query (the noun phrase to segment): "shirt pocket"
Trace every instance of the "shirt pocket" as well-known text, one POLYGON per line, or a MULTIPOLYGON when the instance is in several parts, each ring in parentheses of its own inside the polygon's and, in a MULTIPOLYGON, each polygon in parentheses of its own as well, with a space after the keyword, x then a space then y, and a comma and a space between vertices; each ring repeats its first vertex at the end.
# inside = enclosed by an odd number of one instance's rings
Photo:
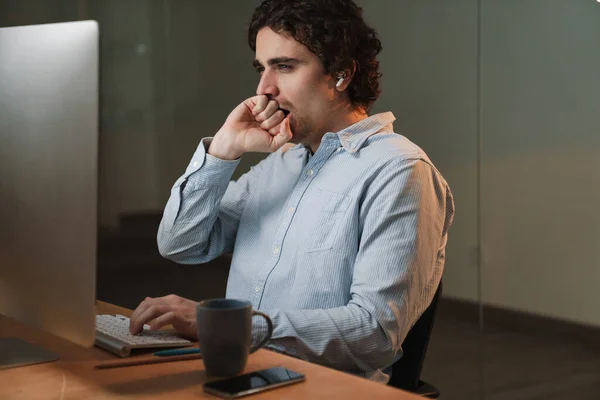
POLYGON ((316 252, 331 249, 338 234, 347 210, 351 202, 351 198, 343 194, 321 189, 317 189, 313 200, 310 205, 314 210, 310 223, 306 230, 306 234, 303 248, 308 252, 316 252))

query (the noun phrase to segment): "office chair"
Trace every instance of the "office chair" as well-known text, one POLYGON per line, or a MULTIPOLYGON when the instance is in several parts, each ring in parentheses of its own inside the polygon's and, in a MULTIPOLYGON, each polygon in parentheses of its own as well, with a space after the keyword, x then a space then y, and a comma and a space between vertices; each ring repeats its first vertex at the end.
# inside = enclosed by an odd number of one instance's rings
POLYGON ((402 345, 403 355, 397 362, 393 364, 389 385, 395 387, 429 398, 438 398, 441 394, 435 387, 421 380, 420 377, 430 338, 436 313, 438 303, 442 290, 442 283, 441 280, 439 286, 433 298, 431 303, 421 316, 407 335, 402 345))

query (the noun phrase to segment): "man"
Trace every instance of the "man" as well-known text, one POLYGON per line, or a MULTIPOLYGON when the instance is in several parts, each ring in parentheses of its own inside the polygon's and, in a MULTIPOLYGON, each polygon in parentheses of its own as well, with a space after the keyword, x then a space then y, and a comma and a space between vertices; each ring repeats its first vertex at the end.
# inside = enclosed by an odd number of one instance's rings
MULTIPOLYGON (((301 358, 383 382, 389 379, 383 371, 401 356, 401 344, 408 331, 431 302, 443 272, 447 234, 455 210, 448 185, 422 150, 392 130, 393 115, 389 112, 368 117, 367 112, 379 94, 379 75, 376 57, 382 47, 375 31, 364 23, 361 10, 350 0, 266 0, 255 11, 249 29, 249 44, 256 54, 255 65, 261 76, 256 95, 236 106, 214 138, 203 138, 184 175, 175 182, 157 235, 161 255, 184 264, 204 263, 233 250, 226 297, 250 300, 255 308, 267 313, 275 323, 270 348, 301 358), (270 152, 269 156, 235 182, 228 182, 242 155, 247 152, 270 152)), ((146 298, 131 316, 131 333, 138 333, 146 322, 154 329, 170 323, 183 334, 195 338, 195 302, 172 295, 161 298, 146 298)), ((265 336, 266 327, 261 318, 253 321, 253 342, 265 336)))

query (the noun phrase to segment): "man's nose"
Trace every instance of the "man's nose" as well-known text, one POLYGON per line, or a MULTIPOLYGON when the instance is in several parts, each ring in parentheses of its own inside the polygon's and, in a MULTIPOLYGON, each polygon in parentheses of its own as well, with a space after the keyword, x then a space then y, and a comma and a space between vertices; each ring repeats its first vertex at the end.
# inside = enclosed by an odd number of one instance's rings
POLYGON ((276 80, 274 75, 270 71, 265 70, 261 76, 261 78, 257 87, 257 92, 256 90, 257 95, 267 95, 272 98, 277 96, 279 94, 276 80))

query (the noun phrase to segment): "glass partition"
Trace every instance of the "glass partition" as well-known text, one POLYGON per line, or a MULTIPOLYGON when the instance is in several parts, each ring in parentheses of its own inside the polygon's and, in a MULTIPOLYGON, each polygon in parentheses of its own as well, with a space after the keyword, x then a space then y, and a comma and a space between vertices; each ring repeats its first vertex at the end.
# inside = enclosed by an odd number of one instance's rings
POLYGON ((481 0, 480 116, 481 120, 481 161, 482 292, 485 347, 484 376, 486 399, 598 399, 600 386, 600 354, 597 348, 599 327, 600 281, 598 246, 600 234, 599 188, 600 159, 597 155, 600 144, 599 126, 600 82, 597 77, 600 66, 600 5, 596 0, 547 0, 509 1, 481 0))

